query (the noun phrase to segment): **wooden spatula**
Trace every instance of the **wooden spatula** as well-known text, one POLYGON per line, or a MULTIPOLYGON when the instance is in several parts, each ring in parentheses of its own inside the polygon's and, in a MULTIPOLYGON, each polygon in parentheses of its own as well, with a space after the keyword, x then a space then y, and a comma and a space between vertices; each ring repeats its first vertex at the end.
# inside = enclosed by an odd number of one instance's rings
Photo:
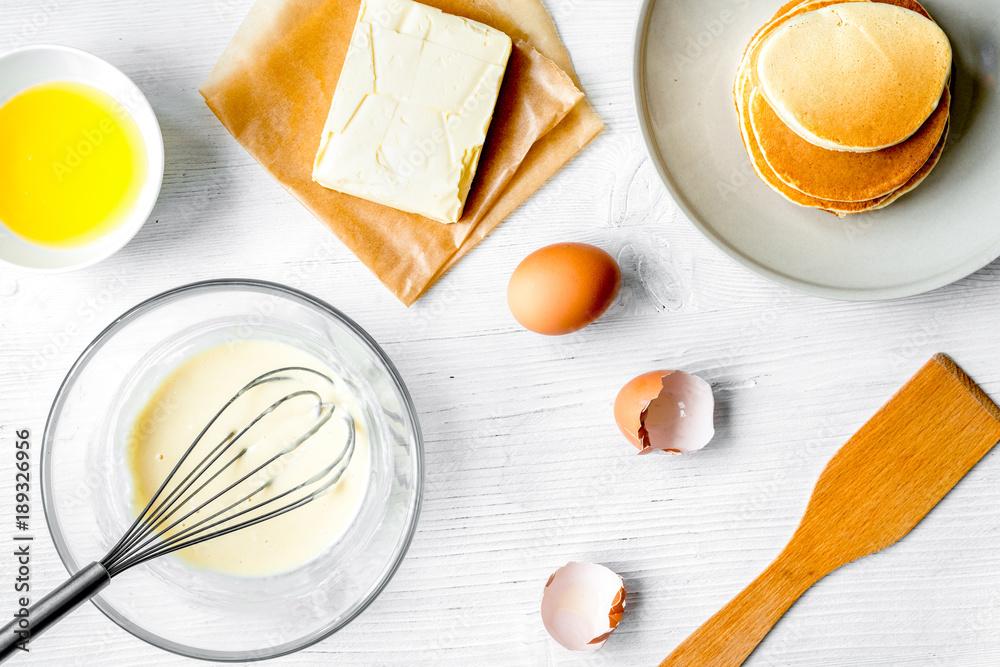
POLYGON ((924 366, 882 409, 838 451, 819 478, 801 523, 785 549, 763 573, 726 606, 691 635, 659 666, 731 667, 741 665, 790 606, 816 581, 843 565, 890 546, 906 535, 1000 439, 1000 408, 948 357, 940 353, 924 366))

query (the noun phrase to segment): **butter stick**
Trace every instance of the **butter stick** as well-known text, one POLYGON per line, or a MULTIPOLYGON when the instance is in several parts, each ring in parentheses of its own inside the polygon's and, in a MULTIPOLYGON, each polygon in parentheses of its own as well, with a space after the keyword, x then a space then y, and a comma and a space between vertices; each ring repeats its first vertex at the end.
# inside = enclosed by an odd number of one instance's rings
POLYGON ((512 45, 511 39, 499 30, 408 0, 363 0, 349 50, 333 99, 314 164, 313 180, 324 187, 446 223, 456 222, 461 218, 492 118, 512 45))

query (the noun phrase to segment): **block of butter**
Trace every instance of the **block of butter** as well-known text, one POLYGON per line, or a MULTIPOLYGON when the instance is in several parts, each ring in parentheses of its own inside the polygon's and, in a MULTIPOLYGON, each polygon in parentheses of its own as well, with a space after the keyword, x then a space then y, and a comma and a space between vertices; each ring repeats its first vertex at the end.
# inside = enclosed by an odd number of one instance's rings
POLYGON ((513 43, 505 33, 409 0, 362 0, 358 19, 314 163, 313 180, 325 187, 446 223, 458 222, 474 178, 513 43))

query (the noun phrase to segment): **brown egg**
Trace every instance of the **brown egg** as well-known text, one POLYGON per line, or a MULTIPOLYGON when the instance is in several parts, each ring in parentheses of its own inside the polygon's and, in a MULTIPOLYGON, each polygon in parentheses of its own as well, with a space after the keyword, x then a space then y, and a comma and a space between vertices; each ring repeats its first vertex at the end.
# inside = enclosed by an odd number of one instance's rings
POLYGON ((621 272, 613 257, 598 247, 581 243, 559 243, 539 249, 523 260, 512 274, 508 288, 508 305, 515 319, 527 329, 545 335, 564 335, 581 329, 595 321, 609 308, 617 295, 621 282, 621 272))
POLYGON ((623 435, 644 454, 654 451, 662 451, 674 454, 688 454, 701 449, 714 437, 714 398, 710 385, 701 378, 680 371, 662 370, 640 375, 629 382, 620 390, 614 405, 615 421, 623 435))

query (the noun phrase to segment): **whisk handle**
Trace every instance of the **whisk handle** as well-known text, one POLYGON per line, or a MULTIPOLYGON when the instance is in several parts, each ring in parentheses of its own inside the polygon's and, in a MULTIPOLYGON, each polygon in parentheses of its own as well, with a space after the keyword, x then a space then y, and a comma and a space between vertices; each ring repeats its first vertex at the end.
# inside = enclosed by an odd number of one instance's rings
POLYGON ((27 652, 29 648, 28 643, 81 604, 90 599, 110 583, 112 577, 100 562, 94 562, 82 569, 23 613, 23 607, 15 616, 14 620, 0 630, 0 662, 5 661, 19 651, 27 652))

